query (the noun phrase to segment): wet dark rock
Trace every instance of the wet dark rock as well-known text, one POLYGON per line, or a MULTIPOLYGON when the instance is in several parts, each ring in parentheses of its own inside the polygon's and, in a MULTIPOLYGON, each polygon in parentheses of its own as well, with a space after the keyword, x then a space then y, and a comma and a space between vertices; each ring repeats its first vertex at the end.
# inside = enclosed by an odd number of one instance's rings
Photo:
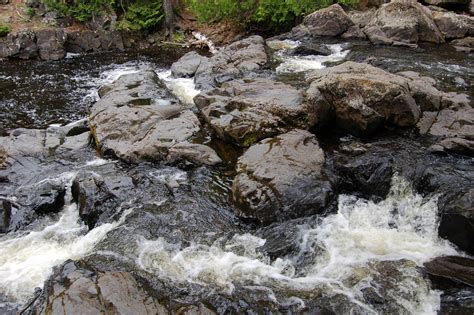
POLYGON ((449 240, 456 245, 462 250, 472 254, 474 249, 471 239, 474 232, 474 208, 473 204, 474 180, 473 182, 474 170, 469 160, 459 159, 453 159, 449 157, 433 159, 421 159, 416 168, 416 173, 415 186, 423 195, 434 195, 438 196, 438 207, 440 215, 440 225, 438 229, 439 236, 449 240))
POLYGON ((96 33, 90 30, 84 31, 76 31, 67 33, 67 37, 66 48, 68 52, 76 53, 91 52, 99 50, 101 44, 99 39, 96 35, 96 33))
POLYGON ((454 191, 448 192, 448 195, 441 199, 441 203, 442 211, 440 224, 438 231, 440 236, 448 239, 455 244, 461 249, 471 254, 471 256, 474 252, 474 246, 471 241, 474 230, 474 190, 473 185, 471 182, 469 186, 460 188, 460 192, 456 195, 454 191), (451 194, 455 196, 450 198, 449 198, 451 194))
POLYGON ((303 22, 301 26, 309 35, 316 36, 335 36, 340 35, 345 32, 354 24, 347 14, 344 11, 340 5, 335 4, 325 8, 317 11, 305 17, 303 22))
POLYGON ((420 110, 415 100, 412 96, 407 79, 384 71, 369 65, 350 62, 346 62, 341 65, 312 72, 310 80, 312 91, 319 90, 321 99, 332 105, 338 126, 355 134, 370 134, 383 125, 390 125, 400 127, 407 127, 415 125, 420 115, 420 110))
POLYGON ((433 11, 432 14, 435 22, 439 30, 443 35, 447 39, 452 39, 463 38, 469 36, 474 36, 474 17, 453 13, 455 12, 445 12, 433 11))
POLYGON ((474 155, 474 140, 459 138, 447 138, 442 140, 436 144, 430 147, 430 150, 437 152, 452 152, 467 155, 474 155))
POLYGON ((454 256, 445 256, 443 257, 439 257, 424 264, 424 266, 428 274, 432 276, 450 280, 456 282, 474 287, 474 260, 470 258, 466 257, 454 256))
POLYGON ((432 14, 430 10, 414 0, 409 1, 403 0, 396 0, 382 6, 374 15, 369 23, 363 29, 364 32, 374 44, 390 44, 394 42, 412 43, 425 42, 441 43, 444 42, 443 36, 434 22, 432 14))
POLYGON ((300 228, 312 220, 309 218, 300 218, 278 223, 274 223, 268 226, 263 227, 256 231, 256 235, 266 240, 265 244, 259 249, 273 261, 278 258, 296 256, 301 249, 300 246, 300 234, 299 236, 300 228))
POLYGON ((53 214, 61 211, 65 203, 66 188, 64 183, 51 180, 47 180, 33 185, 23 186, 19 188, 11 195, 16 198, 3 198, 2 202, 3 204, 2 211, 3 221, 2 228, 5 232, 21 230, 31 223, 40 216, 53 214))
POLYGON ((4 233, 8 232, 10 221, 10 211, 11 207, 10 203, 6 200, 2 199, 0 199, 0 233, 4 233))
POLYGON ((15 57, 22 59, 26 59, 35 58, 38 56, 38 47, 36 43, 36 36, 34 32, 30 30, 23 30, 16 33, 10 33, 5 37, 0 38, 0 58, 15 57))
POLYGON ((225 83, 221 87, 199 95, 194 98, 195 102, 200 111, 219 138, 229 141, 242 146, 248 146, 264 138, 288 131, 293 127, 308 128, 314 124, 315 109, 306 104, 303 92, 285 84, 268 79, 250 79, 236 80, 225 83))
POLYGON ((347 281, 346 285, 355 286, 358 284, 363 286, 362 290, 364 299, 380 314, 391 314, 410 313, 409 309, 398 299, 394 296, 399 296, 406 300, 411 301, 419 299, 422 296, 429 294, 431 289, 430 282, 424 278, 422 272, 413 261, 403 259, 392 261, 379 261, 369 262, 367 265, 359 267, 347 281), (392 294, 383 294, 386 292, 392 292, 392 294), (404 282, 404 286, 399 284, 404 282), (384 291, 379 291, 381 287, 384 291))
POLYGON ((233 199, 239 207, 238 214, 244 217, 253 218, 264 224, 268 224, 277 221, 281 222, 289 219, 312 215, 323 212, 333 199, 334 195, 334 189, 332 184, 327 178, 324 172, 325 157, 316 139, 311 133, 301 130, 296 130, 273 138, 266 139, 254 145, 238 159, 237 174, 233 183, 233 199))
POLYGON ((83 30, 79 31, 73 31, 67 33, 67 40, 65 44, 66 50, 73 53, 84 53, 101 51, 114 50, 124 50, 124 45, 123 40, 121 34, 117 32, 105 31, 100 32, 89 30, 83 30))
POLYGON ((39 55, 42 60, 59 60, 64 58, 66 53, 64 48, 64 44, 66 41, 66 35, 62 29, 42 29, 36 31, 36 37, 39 55))
POLYGON ((472 314, 474 311, 474 288, 470 287, 464 287, 462 288, 452 288, 444 290, 441 296, 441 308, 439 312, 442 314, 450 315, 467 314, 472 314))
POLYGON ((423 2, 430 5, 441 7, 445 7, 449 8, 455 6, 465 6, 469 4, 470 2, 470 0, 424 0, 423 2))
POLYGON ((252 36, 233 43, 220 50, 211 57, 204 57, 194 53, 189 53, 172 65, 172 72, 175 77, 190 77, 194 75, 194 80, 197 88, 203 91, 207 91, 219 86, 223 83, 234 79, 242 77, 246 74, 259 69, 267 63, 268 57, 266 53, 264 39, 260 36, 252 36))
POLYGON ((71 188, 73 200, 78 206, 79 213, 82 220, 87 223, 90 228, 94 227, 101 216, 105 213, 113 213, 119 206, 120 202, 124 201, 131 193, 134 188, 135 188, 131 177, 115 175, 103 177, 93 172, 81 172, 74 180, 71 188))
POLYGON ((302 44, 293 50, 293 54, 298 55, 306 56, 309 55, 320 55, 327 56, 331 54, 332 53, 330 49, 324 46, 315 44, 302 44))
POLYGON ((166 308, 160 303, 158 299, 149 294, 146 287, 134 278, 131 273, 120 271, 111 271, 99 272, 80 262, 68 261, 56 270, 46 284, 42 298, 43 303, 37 303, 32 309, 33 313, 42 314, 50 313, 57 314, 95 314, 102 313, 125 314, 162 314, 167 313, 166 308))
MULTIPOLYGON (((172 159, 168 154, 173 145, 187 143, 200 129, 199 120, 193 112, 178 104, 176 100, 167 89, 154 72, 148 71, 139 73, 121 76, 116 82, 111 85, 104 87, 99 91, 101 98, 93 107, 89 119, 93 136, 97 146, 104 155, 113 155, 127 162, 134 163, 145 160, 152 161, 162 161, 172 159)), ((206 155, 192 154, 193 162, 208 164, 210 160, 206 155), (205 159, 202 161, 198 161, 199 156, 205 159)), ((183 158, 189 156, 189 152, 177 149, 173 151, 173 158, 183 158), (180 151, 184 155, 177 155, 180 151)), ((203 148, 202 151, 209 151, 212 149, 203 148)), ((195 149, 201 146, 196 144, 195 149)))

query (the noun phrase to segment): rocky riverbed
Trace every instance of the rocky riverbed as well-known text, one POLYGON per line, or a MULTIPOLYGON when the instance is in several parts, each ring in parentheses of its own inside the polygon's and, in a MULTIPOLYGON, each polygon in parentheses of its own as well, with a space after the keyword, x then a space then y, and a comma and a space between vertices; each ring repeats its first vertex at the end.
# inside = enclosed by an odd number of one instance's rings
POLYGON ((74 56, 57 62, 13 61, 0 63, 0 123, 0 314, 55 314, 227 314, 312 313, 337 314, 468 314, 474 311, 473 215, 474 167, 473 56, 446 43, 423 43, 423 39, 436 38, 436 30, 416 41, 380 26, 386 15, 380 12, 365 26, 354 29, 354 18, 332 7, 334 13, 320 12, 289 33, 269 40, 255 35, 219 49, 215 54, 180 50, 156 50, 74 56), (382 30, 393 46, 373 46, 374 27, 382 30), (316 23, 328 15, 342 15, 324 28, 316 23), (355 39, 331 37, 349 32, 366 34, 355 39))

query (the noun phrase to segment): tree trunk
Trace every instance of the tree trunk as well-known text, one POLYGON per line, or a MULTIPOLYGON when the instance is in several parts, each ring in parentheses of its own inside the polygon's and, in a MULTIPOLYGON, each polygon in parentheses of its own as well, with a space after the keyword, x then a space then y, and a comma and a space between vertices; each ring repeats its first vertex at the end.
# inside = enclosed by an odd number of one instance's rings
POLYGON ((174 15, 173 4, 172 0, 163 0, 163 7, 165 15, 165 24, 168 36, 170 36, 173 34, 174 30, 175 17, 174 15))

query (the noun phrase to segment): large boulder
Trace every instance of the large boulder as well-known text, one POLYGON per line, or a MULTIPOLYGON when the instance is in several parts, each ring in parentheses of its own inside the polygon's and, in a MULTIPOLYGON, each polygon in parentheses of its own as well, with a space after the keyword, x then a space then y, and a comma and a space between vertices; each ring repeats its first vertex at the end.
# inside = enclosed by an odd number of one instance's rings
POLYGON ((328 7, 317 11, 305 17, 302 24, 304 30, 309 34, 313 36, 337 36, 347 31, 350 27, 354 25, 352 21, 339 4, 334 4, 328 7))
POLYGON ((382 43, 386 44, 427 42, 440 43, 444 42, 443 36, 436 26, 431 11, 414 0, 395 0, 381 7, 374 15, 369 23, 364 27, 363 31, 373 43, 377 44, 382 43))
POLYGON ((6 37, 0 38, 0 58, 16 58, 25 59, 36 58, 38 55, 38 47, 36 41, 36 34, 31 30, 26 29, 15 33, 9 33, 6 37))
POLYGON ((445 256, 436 258, 424 264, 427 271, 431 276, 443 278, 448 279, 452 281, 458 282, 462 284, 470 286, 474 286, 474 260, 470 258, 466 257, 452 256, 445 256))
POLYGON ((435 22, 438 28, 445 38, 449 39, 453 39, 462 38, 469 36, 474 36, 474 17, 465 15, 458 14, 451 12, 433 11, 432 14, 435 22))
MULTIPOLYGON (((114 175, 102 176, 94 172, 81 171, 73 180, 71 188, 73 202, 77 204, 80 217, 92 230, 104 213, 106 213, 105 217, 110 216, 110 213, 114 213, 122 201, 129 197, 129 195, 135 186, 131 177, 124 175, 114 175)), ((105 218, 102 222, 106 222, 105 218)))
POLYGON ((247 73, 257 70, 267 63, 268 58, 266 52, 264 39, 260 36, 252 36, 247 38, 233 43, 220 50, 211 57, 205 57, 193 52, 188 53, 171 66, 172 73, 174 77, 193 77, 197 88, 203 91, 207 91, 216 87, 227 81, 244 76, 247 73))
POLYGON ((448 239, 462 249, 472 255, 474 252, 474 246, 471 241, 472 236, 474 232, 474 189, 471 182, 471 187, 463 187, 458 194, 443 205, 441 221, 439 228, 439 233, 441 237, 448 239))
POLYGON ((315 102, 331 104, 336 116, 336 121, 339 127, 356 134, 367 134, 371 133, 384 124, 400 127, 407 127, 415 125, 420 115, 420 109, 411 93, 408 79, 401 76, 389 73, 381 69, 365 64, 350 62, 346 62, 341 65, 312 72, 310 77, 311 85, 307 92, 308 96, 315 102))
POLYGON ((36 36, 39 53, 40 58, 44 60, 58 60, 63 59, 66 53, 64 46, 66 40, 66 36, 65 32, 61 29, 42 29, 36 31, 36 36))
POLYGON ((0 230, 4 232, 17 231, 22 229, 29 225, 36 219, 41 216, 57 213, 62 210, 65 203, 65 199, 66 189, 64 181, 46 179, 44 181, 30 185, 25 185, 20 187, 13 193, 11 197, 0 200, 2 203, 2 210, 3 222, 0 226, 0 230))
POLYGON ((99 272, 91 269, 83 263, 77 263, 72 261, 68 261, 59 268, 48 281, 41 299, 44 303, 39 303, 33 307, 34 313, 41 314, 123 314, 163 314, 167 313, 166 308, 155 298, 150 295, 142 284, 133 277, 130 273, 119 271, 113 271, 99 272))
POLYGON ((58 127, 54 126, 44 129, 24 129, 22 128, 11 131, 8 137, 0 137, 0 151, 6 160, 10 158, 31 157, 42 159, 50 157, 57 153, 61 156, 72 155, 78 150, 85 148, 89 142, 89 130, 86 121, 78 121, 65 126, 58 127))
POLYGON ((325 156, 313 134, 303 130, 294 130, 288 133, 272 138, 266 139, 249 148, 243 156, 239 158, 237 168, 237 175, 234 180, 232 191, 234 200, 239 207, 238 214, 243 217, 255 219, 264 224, 268 224, 276 221, 280 222, 299 217, 320 213, 324 211, 333 199, 334 193, 333 186, 324 173, 325 156))
MULTIPOLYGON (((143 72, 121 76, 117 81, 110 85, 102 87, 99 92, 102 98, 93 106, 89 119, 93 136, 97 146, 103 154, 116 156, 127 162, 134 163, 144 160, 155 161, 162 161, 167 159, 169 151, 176 145, 189 142, 200 130, 200 122, 194 113, 179 104, 153 71, 145 71, 143 72)), ((212 163, 218 159, 205 159, 198 161, 195 154, 192 161, 204 164, 212 163)), ((174 156, 178 157, 175 149, 174 156)))
POLYGON ((315 110, 305 103, 303 92, 285 84, 268 79, 259 78, 236 80, 225 83, 221 87, 199 95, 195 97, 195 102, 205 119, 220 138, 242 146, 248 146, 264 138, 289 131, 292 127, 307 128, 314 124, 315 110))

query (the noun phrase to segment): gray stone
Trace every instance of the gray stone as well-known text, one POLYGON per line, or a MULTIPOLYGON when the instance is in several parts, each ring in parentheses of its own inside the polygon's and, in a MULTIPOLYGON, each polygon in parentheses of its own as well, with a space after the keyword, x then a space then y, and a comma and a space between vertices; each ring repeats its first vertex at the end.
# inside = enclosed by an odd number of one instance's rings
POLYGON ((150 296, 147 292, 130 273, 118 271, 97 272, 85 268, 71 261, 65 263, 57 273, 50 279, 45 294, 45 301, 44 305, 35 307, 35 313, 42 314, 119 314, 123 315, 130 314, 164 314, 168 313, 166 308, 160 304, 158 300, 150 296))
POLYGON ((371 20, 363 30, 372 42, 376 44, 381 43, 390 44, 389 41, 409 43, 427 42, 440 43, 444 42, 443 36, 439 31, 434 21, 430 10, 414 0, 395 0, 383 6, 376 12, 371 20), (383 40, 385 38, 388 40, 383 40))
POLYGON ((439 30, 443 35, 447 39, 452 39, 463 38, 469 36, 474 36, 474 17, 465 15, 458 14, 451 12, 445 12, 433 11, 432 14, 435 22, 439 30))
POLYGON ((66 35, 63 30, 59 29, 41 29, 36 31, 36 35, 39 54, 40 58, 44 60, 58 60, 63 59, 66 53, 64 46, 66 39, 66 35))
POLYGON ((340 5, 335 4, 325 8, 317 11, 305 17, 302 24, 306 29, 309 34, 313 36, 336 36, 340 35, 348 30, 354 24, 347 14, 344 11, 340 5))
MULTIPOLYGON (((145 71, 140 73, 124 75, 111 85, 103 87, 99 91, 101 98, 93 107, 89 118, 92 134, 99 149, 106 155, 114 155, 127 162, 134 163, 145 160, 152 161, 171 160, 168 156, 169 151, 174 145, 188 142, 200 129, 199 120, 193 112, 176 103, 177 102, 153 71, 145 71)), ((205 165, 208 161, 207 156, 203 155, 205 165)), ((176 149, 172 156, 177 158, 176 149)), ((197 156, 193 155, 194 161, 197 156)))
POLYGON ((258 78, 237 80, 225 83, 221 87, 199 95, 195 97, 195 102, 202 114, 219 138, 230 141, 241 146, 248 146, 264 138, 289 131, 292 127, 309 128, 314 124, 311 109, 306 103, 302 92, 288 85, 271 80, 258 78))
POLYGON ((458 50, 469 53, 473 51, 474 51, 474 37, 465 37, 467 38, 454 40, 451 42, 451 46, 452 45, 458 50))
POLYGON ((325 176, 324 171, 325 156, 313 134, 303 130, 294 130, 288 133, 272 138, 266 139, 249 148, 239 159, 237 167, 237 175, 233 183, 233 198, 239 207, 238 214, 243 217, 254 218, 264 224, 268 224, 276 221, 280 222, 299 217, 307 216, 322 212, 331 201, 334 193, 332 185, 325 176))
POLYGON ((202 62, 207 62, 209 58, 199 55, 197 52, 193 51, 186 54, 171 66, 171 71, 172 75, 176 78, 188 78, 193 77, 200 66, 202 62))
POLYGON ((333 107, 338 125, 344 129, 356 134, 368 134, 385 124, 401 127, 408 127, 416 124, 420 115, 420 110, 410 91, 409 80, 401 76, 395 75, 369 65, 351 62, 347 62, 341 65, 313 72, 310 77, 311 85, 309 89, 313 95, 319 90, 320 103, 325 101, 333 107))

